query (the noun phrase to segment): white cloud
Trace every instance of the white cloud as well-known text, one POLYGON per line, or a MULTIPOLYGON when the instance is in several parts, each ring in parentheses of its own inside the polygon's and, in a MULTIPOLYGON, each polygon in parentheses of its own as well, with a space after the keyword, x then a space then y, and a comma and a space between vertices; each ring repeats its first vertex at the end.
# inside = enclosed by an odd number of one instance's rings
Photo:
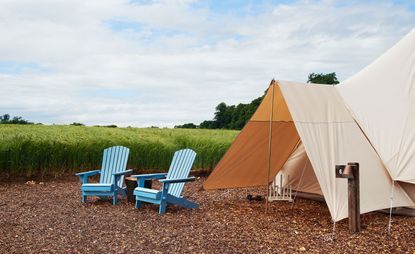
POLYGON ((289 4, 267 5, 268 9, 255 15, 240 15, 229 13, 216 13, 205 7, 194 7, 194 1, 155 1, 133 2, 117 0, 85 1, 59 1, 53 0, 23 1, 3 0, 0 4, 0 30, 3 34, 0 40, 0 62, 14 62, 35 63, 41 68, 12 73, 0 73, 0 113, 9 113, 23 116, 29 120, 56 123, 83 122, 89 124, 115 124, 127 126, 173 125, 186 122, 199 122, 212 117, 215 106, 222 101, 229 103, 248 102, 263 93, 272 78, 300 81, 305 81, 308 73, 336 71, 340 79, 344 79, 358 71, 392 45, 413 27, 415 14, 403 6, 394 5, 390 2, 354 3, 345 5, 338 1, 300 1, 289 4), (116 21, 127 24, 125 28, 114 29, 110 24, 116 21))

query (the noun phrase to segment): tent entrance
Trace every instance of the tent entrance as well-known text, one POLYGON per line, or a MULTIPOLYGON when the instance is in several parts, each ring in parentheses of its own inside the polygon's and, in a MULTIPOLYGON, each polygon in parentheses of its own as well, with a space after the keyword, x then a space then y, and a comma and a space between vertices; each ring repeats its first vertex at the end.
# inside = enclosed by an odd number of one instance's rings
POLYGON ((308 156, 305 150, 303 143, 300 140, 300 142, 295 150, 288 159, 280 171, 281 174, 285 174, 291 176, 285 179, 282 186, 286 186, 291 185, 293 190, 304 193, 308 193, 312 194, 323 195, 320 185, 315 174, 315 172, 308 156))
POLYGON ((320 186, 312 166, 303 145, 301 140, 298 145, 287 161, 277 174, 269 187, 270 189, 270 194, 268 198, 269 201, 280 200, 285 200, 290 201, 294 200, 297 195, 308 197, 311 196, 315 196, 321 200, 323 194, 320 186), (281 198, 277 195, 283 196, 281 198))

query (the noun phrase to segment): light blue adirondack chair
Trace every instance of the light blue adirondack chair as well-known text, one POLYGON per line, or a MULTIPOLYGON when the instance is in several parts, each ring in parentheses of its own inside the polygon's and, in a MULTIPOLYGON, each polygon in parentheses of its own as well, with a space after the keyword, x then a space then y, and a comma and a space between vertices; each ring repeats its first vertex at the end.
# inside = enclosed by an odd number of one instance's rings
POLYGON ((190 149, 184 149, 175 152, 174 156, 169 169, 168 173, 147 174, 139 175, 132 175, 137 178, 138 187, 134 189, 134 194, 136 197, 136 208, 141 208, 141 202, 146 202, 160 205, 159 206, 159 214, 165 214, 167 204, 172 204, 181 206, 187 208, 198 208, 199 205, 186 199, 181 195, 186 182, 194 181, 195 177, 188 177, 190 171, 196 156, 196 153, 190 149), (144 181, 151 179, 159 179, 162 184, 162 189, 159 190, 144 188, 144 181))
POLYGON ((104 150, 101 170, 96 170, 78 173, 75 175, 79 176, 82 183, 81 189, 82 193, 82 202, 85 203, 88 196, 98 196, 102 197, 113 196, 113 205, 117 205, 118 194, 126 195, 124 184, 124 176, 132 173, 132 170, 126 170, 129 153, 129 148, 121 146, 113 146, 104 150), (88 177, 99 174, 100 174, 100 178, 99 183, 88 183, 88 177))

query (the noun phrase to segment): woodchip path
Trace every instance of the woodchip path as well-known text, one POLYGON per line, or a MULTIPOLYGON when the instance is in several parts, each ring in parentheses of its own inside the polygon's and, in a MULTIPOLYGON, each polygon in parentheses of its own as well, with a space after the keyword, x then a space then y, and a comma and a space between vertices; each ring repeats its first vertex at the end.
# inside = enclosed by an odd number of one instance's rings
MULTIPOLYGON (((247 190, 233 190, 205 191, 201 190, 203 178, 189 184, 185 189, 185 195, 201 205, 197 210, 169 207, 165 216, 158 215, 158 207, 148 204, 137 210, 123 198, 116 207, 108 201, 94 199, 85 205, 81 204, 80 184, 73 178, 68 182, 22 183, 0 183, 0 253, 175 253, 361 253, 415 253, 415 217, 393 216, 392 235, 387 235, 388 214, 372 213, 362 216, 363 233, 355 235, 349 234, 347 221, 342 221, 336 224, 336 239, 331 241, 332 224, 327 207, 322 203, 298 198, 292 211, 290 203, 271 203, 269 213, 264 214, 264 201, 250 201, 246 200, 247 190)), ((248 193, 256 195, 261 194, 266 190, 252 189, 248 193)))

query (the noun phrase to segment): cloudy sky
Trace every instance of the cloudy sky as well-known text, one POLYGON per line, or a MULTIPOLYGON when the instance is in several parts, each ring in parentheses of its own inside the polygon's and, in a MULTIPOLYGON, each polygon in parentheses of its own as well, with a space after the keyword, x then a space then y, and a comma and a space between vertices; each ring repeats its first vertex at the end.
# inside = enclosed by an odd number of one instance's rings
POLYGON ((63 124, 81 122, 89 125, 100 124, 116 124, 120 126, 170 126, 190 122, 199 123, 204 120, 212 118, 215 106, 222 101, 228 104, 246 103, 261 95, 272 78, 304 82, 310 72, 336 72, 340 80, 345 80, 384 52, 415 26, 415 0, 377 1, 344 1, 328 0, 316 1, 206 0, 147 0, 139 1, 117 0, 0 0, 0 114, 9 113, 35 122, 63 124))

